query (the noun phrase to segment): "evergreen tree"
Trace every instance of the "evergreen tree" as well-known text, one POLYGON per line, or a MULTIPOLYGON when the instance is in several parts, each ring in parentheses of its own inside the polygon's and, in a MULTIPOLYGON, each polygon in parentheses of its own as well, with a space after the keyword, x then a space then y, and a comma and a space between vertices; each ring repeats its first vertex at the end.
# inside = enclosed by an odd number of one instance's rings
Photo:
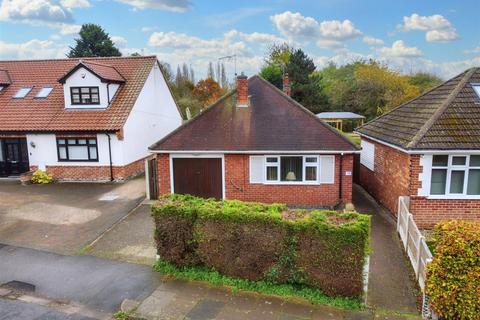
POLYGON ((70 58, 87 57, 98 57, 121 56, 119 49, 115 47, 108 34, 99 25, 93 24, 83 24, 79 33, 80 38, 74 40, 76 43, 74 47, 70 47, 70 52, 66 55, 70 58))
POLYGON ((212 62, 209 62, 207 74, 207 78, 215 79, 215 74, 212 62))

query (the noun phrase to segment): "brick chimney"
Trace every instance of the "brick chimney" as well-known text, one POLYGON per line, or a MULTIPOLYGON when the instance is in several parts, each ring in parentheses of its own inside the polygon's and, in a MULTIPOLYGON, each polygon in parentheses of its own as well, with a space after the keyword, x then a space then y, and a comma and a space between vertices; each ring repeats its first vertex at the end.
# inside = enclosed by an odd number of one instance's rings
POLYGON ((237 107, 248 107, 249 102, 248 101, 248 82, 247 77, 242 71, 241 75, 237 76, 236 84, 237 88, 237 107))
POLYGON ((286 95, 291 96, 291 87, 289 79, 288 73, 285 73, 283 77, 283 91, 286 95))

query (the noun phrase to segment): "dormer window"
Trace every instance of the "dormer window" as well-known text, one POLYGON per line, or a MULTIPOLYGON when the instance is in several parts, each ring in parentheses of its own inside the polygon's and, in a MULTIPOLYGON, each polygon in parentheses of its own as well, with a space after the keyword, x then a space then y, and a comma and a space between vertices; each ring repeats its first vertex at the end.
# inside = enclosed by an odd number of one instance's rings
POLYGON ((71 96, 71 104, 74 105, 96 105, 100 104, 99 89, 99 87, 72 87, 70 88, 71 96))
POLYGON ((32 87, 24 87, 20 89, 19 89, 15 95, 12 97, 15 99, 21 99, 25 98, 32 89, 32 87))
POLYGON ((53 87, 47 86, 48 87, 44 87, 41 89, 39 91, 35 97, 35 98, 40 99, 48 97, 48 96, 51 92, 53 89, 53 87))
POLYGON ((476 83, 477 84, 472 84, 472 87, 479 98, 480 98, 480 84, 476 83))

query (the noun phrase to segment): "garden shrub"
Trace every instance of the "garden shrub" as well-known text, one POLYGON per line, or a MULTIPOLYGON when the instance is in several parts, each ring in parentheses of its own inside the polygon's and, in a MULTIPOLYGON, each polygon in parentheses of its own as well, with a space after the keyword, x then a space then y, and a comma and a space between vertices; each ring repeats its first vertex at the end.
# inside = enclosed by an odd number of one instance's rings
POLYGON ((32 183, 37 184, 49 184, 53 182, 53 176, 49 174, 44 171, 40 170, 36 170, 33 174, 31 180, 32 183))
POLYGON ((440 223, 435 226, 432 238, 435 244, 435 254, 432 263, 428 264, 427 271, 426 292, 429 296, 431 305, 438 315, 446 319, 480 319, 480 222, 454 220, 440 223))
POLYGON ((284 205, 272 204, 247 203, 235 200, 217 201, 213 199, 201 199, 190 196, 170 195, 164 197, 151 207, 156 226, 156 239, 161 260, 179 267, 205 267, 231 277, 263 282, 315 288, 330 296, 340 296, 360 297, 363 292, 363 268, 365 256, 368 252, 370 220, 368 216, 352 213, 340 213, 333 211, 288 210, 284 205))

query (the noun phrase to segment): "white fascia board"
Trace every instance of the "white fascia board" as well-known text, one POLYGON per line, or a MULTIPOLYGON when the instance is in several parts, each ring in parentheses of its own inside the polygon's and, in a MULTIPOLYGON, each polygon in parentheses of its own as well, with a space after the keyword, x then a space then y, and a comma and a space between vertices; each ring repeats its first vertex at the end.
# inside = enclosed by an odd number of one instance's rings
POLYGON ((376 142, 392 148, 408 154, 416 155, 419 154, 480 154, 480 150, 476 150, 472 149, 468 150, 454 149, 450 150, 438 149, 423 149, 407 150, 398 146, 388 143, 376 138, 357 132, 357 134, 361 136, 376 142))
POLYGON ((151 153, 158 154, 343 154, 359 154, 361 150, 353 151, 342 151, 334 150, 330 151, 320 150, 309 150, 295 151, 287 150, 289 151, 271 150, 247 150, 243 151, 235 150, 177 150, 150 150, 151 153))

